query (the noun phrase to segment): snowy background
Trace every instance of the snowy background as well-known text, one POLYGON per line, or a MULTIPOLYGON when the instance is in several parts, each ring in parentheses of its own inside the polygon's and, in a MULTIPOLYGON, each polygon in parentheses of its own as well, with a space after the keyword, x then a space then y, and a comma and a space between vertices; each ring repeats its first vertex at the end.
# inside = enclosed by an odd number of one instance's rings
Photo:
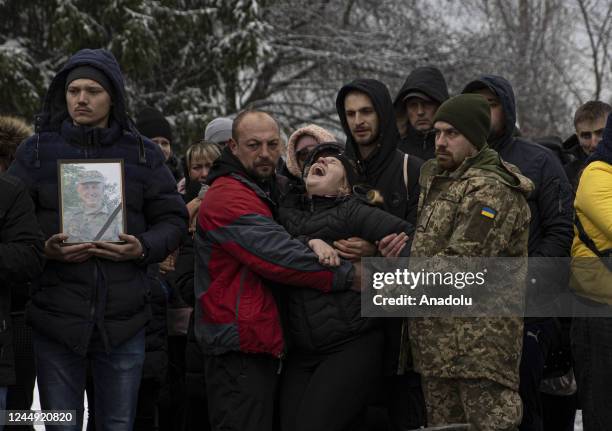
POLYGON ((130 113, 135 114, 147 104, 164 111, 175 127, 177 152, 202 136, 205 124, 215 116, 230 115, 247 106, 262 107, 277 115, 287 132, 308 121, 339 131, 334 99, 341 85, 358 76, 378 78, 388 85, 393 97, 412 68, 430 63, 439 67, 447 78, 451 93, 459 92, 466 83, 483 72, 505 75, 513 84, 518 97, 518 119, 524 136, 558 135, 565 138, 572 130, 572 115, 578 105, 592 98, 610 101, 612 68, 612 3, 608 0, 518 0, 493 2, 485 0, 308 0, 182 0, 158 1, 132 0, 31 0, 1 0, 0 5, 0 112, 31 118, 40 110, 42 97, 52 77, 72 53, 79 49, 104 47, 112 51, 120 63, 126 80, 130 113))

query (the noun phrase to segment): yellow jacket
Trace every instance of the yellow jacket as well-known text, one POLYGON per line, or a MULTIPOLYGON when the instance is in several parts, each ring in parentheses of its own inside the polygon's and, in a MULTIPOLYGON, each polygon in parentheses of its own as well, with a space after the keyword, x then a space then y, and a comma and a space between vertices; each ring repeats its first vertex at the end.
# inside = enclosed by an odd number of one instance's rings
MULTIPOLYGON (((600 252, 612 248, 612 165, 602 161, 597 161, 589 164, 583 171, 578 187, 574 204, 576 213, 586 233, 592 240, 600 252)), ((594 253, 580 240, 576 227, 574 225, 574 238, 572 246, 572 268, 571 287, 580 295, 601 303, 612 304, 612 273, 596 258, 594 253)))

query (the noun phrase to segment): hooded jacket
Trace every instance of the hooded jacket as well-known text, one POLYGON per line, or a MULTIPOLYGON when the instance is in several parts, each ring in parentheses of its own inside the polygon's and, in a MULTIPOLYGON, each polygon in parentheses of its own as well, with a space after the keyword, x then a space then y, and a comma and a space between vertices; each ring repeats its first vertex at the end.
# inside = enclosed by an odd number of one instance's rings
POLYGON ((318 144, 329 142, 335 142, 336 138, 329 132, 323 128, 313 124, 311 124, 300 128, 293 132, 288 141, 287 148, 287 157, 286 166, 289 173, 296 178, 301 179, 302 173, 298 163, 295 149, 297 142, 302 137, 306 135, 310 135, 316 140, 318 144))
POLYGON ((584 167, 588 156, 584 151, 580 145, 577 134, 573 134, 561 144, 564 151, 571 159, 568 163, 564 165, 564 169, 569 180, 574 194, 577 189, 581 171, 584 167))
MULTIPOLYGON (((533 189, 532 181, 520 174, 516 167, 503 163, 496 152, 485 146, 476 156, 467 159, 452 173, 441 171, 435 159, 424 163, 420 181, 423 192, 419 204, 419 218, 411 250, 411 257, 457 256, 464 257, 526 257, 529 225, 529 209, 525 198, 533 189), (492 208, 495 215, 492 219, 482 215, 483 206, 492 208)), ((518 372, 521 354, 523 321, 518 317, 504 318, 414 318, 408 324, 415 369, 427 377, 450 378, 489 379, 516 390, 519 382, 518 372)), ((521 297, 521 277, 518 273, 515 282, 508 280, 507 286, 515 292, 500 286, 500 293, 509 299, 521 297)))
POLYGON ((439 69, 431 66, 415 68, 409 75, 402 86, 393 103, 398 127, 402 138, 399 144, 399 149, 404 152, 420 158, 423 160, 428 160, 435 157, 435 134, 431 131, 421 132, 416 130, 410 123, 407 118, 405 98, 408 93, 415 92, 421 92, 428 96, 440 105, 449 98, 448 87, 445 79, 439 69))
POLYGON ((399 134, 395 121, 392 102, 387 87, 379 81, 371 79, 357 79, 341 88, 336 99, 336 107, 344 131, 347 137, 346 150, 346 156, 355 162, 358 178, 358 183, 378 190, 382 193, 384 201, 383 208, 388 212, 407 221, 413 225, 416 223, 416 214, 419 192, 418 181, 422 160, 413 156, 408 156, 408 187, 405 185, 403 171, 404 153, 398 150, 399 134), (369 96, 378 115, 379 125, 379 133, 375 150, 365 160, 361 158, 358 146, 353 138, 347 122, 344 103, 346 96, 350 91, 356 91, 364 93, 369 96))
POLYGON ((503 160, 517 166, 523 175, 527 177, 534 183, 535 189, 528 198, 531 216, 529 239, 529 257, 564 257, 569 256, 573 233, 572 222, 573 216, 571 187, 561 164, 552 152, 544 147, 513 136, 516 120, 516 108, 514 92, 509 82, 502 77, 491 75, 483 75, 465 87, 462 93, 469 93, 481 88, 487 88, 498 96, 505 116, 505 129, 502 135, 490 140, 489 145, 498 152, 503 160))
MULTIPOLYGON (((395 119, 392 102, 388 89, 382 82, 371 79, 356 79, 340 89, 336 101, 336 108, 344 131, 347 137, 345 155, 355 163, 358 176, 357 183, 368 188, 376 189, 382 194, 384 210, 406 221, 412 225, 416 225, 417 209, 420 189, 418 181, 423 161, 415 156, 408 156, 407 171, 407 185, 404 179, 404 163, 406 155, 397 148, 400 138, 395 119), (344 105, 346 96, 350 91, 359 91, 369 96, 378 115, 379 125, 379 134, 374 151, 364 160, 360 155, 358 145, 354 140, 347 122, 344 105)), ((384 323, 386 341, 385 346, 384 371, 387 376, 396 372, 400 348, 402 320, 389 318, 384 323)))
POLYGON ((278 307, 273 293, 273 289, 291 286, 307 287, 324 292, 346 290, 352 281, 352 264, 345 262, 333 271, 320 265, 316 256, 309 248, 289 235, 273 218, 276 213, 279 190, 275 181, 265 183, 254 181, 229 149, 225 147, 220 158, 214 163, 208 178, 210 185, 200 208, 195 241, 196 254, 195 275, 195 333, 206 354, 218 355, 232 351, 248 353, 263 353, 282 358, 285 351, 285 341, 278 307))
POLYGON ((34 283, 27 316, 30 323, 37 332, 62 344, 79 354, 86 355, 91 333, 96 326, 107 348, 118 346, 138 333, 145 325, 149 317, 148 301, 150 293, 147 266, 161 261, 178 247, 182 232, 186 230, 187 213, 171 174, 165 165, 161 151, 157 145, 138 134, 132 126, 126 112, 124 83, 118 63, 109 51, 84 49, 73 55, 51 82, 44 102, 42 114, 37 117, 37 133, 20 146, 10 172, 24 181, 34 201, 37 217, 46 238, 60 232, 59 195, 57 164, 59 159, 122 159, 124 164, 124 182, 127 226, 126 233, 136 236, 141 242, 144 253, 142 259, 117 262, 93 257, 81 263, 66 263, 54 260, 48 262, 41 278, 34 283), (93 128, 73 124, 68 114, 65 99, 65 82, 67 74, 74 68, 83 65, 93 66, 105 74, 112 84, 112 110, 107 128, 93 128))

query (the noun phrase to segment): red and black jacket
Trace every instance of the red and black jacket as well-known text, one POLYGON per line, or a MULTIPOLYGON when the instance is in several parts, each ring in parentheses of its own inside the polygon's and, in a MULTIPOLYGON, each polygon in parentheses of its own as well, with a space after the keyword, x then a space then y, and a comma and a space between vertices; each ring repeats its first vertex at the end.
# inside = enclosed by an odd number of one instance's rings
POLYGON ((249 177, 238 160, 227 149, 214 166, 209 179, 212 185, 206 194, 200 210, 196 236, 195 291, 196 299, 195 330, 198 340, 207 354, 219 355, 231 351, 254 353, 265 353, 280 357, 286 348, 278 309, 270 285, 306 287, 326 292, 347 289, 351 284, 353 273, 352 265, 347 262, 333 270, 321 266, 315 254, 299 240, 293 238, 273 218, 275 204, 262 187, 249 177))

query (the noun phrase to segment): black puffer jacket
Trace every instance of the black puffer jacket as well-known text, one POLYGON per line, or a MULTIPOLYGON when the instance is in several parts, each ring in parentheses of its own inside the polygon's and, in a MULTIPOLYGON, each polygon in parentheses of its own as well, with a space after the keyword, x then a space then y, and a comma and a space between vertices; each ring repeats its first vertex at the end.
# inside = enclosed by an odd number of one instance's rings
POLYGON ((408 156, 408 191, 404 180, 403 171, 404 153, 398 150, 399 134, 395 121, 392 102, 387 87, 381 82, 371 79, 357 79, 342 87, 338 94, 336 101, 336 107, 344 131, 347 137, 346 150, 346 156, 355 162, 358 175, 358 183, 377 189, 382 193, 384 200, 383 209, 388 212, 415 225, 419 193, 419 186, 418 181, 422 160, 414 156, 408 156), (362 159, 358 147, 353 138, 346 119, 344 103, 346 95, 352 91, 357 91, 367 94, 372 101, 379 118, 379 132, 377 147, 367 159, 362 159))
MULTIPOLYGON (((310 239, 321 239, 329 243, 354 236, 360 237, 372 242, 378 241, 388 234, 404 232, 411 234, 414 229, 409 223, 378 208, 367 204, 358 197, 330 198, 314 197, 312 200, 289 195, 280 206, 279 220, 289 233, 306 241, 310 239)), ((347 291, 332 293, 322 293, 313 289, 299 288, 295 287, 287 290, 286 303, 289 335, 294 346, 301 351, 325 351, 355 338, 372 328, 375 324, 374 320, 361 318, 361 305, 359 292, 347 291)))
POLYGON ((43 238, 34 211, 34 207, 25 187, 18 179, 5 174, 0 174, 0 387, 14 384, 13 355, 12 346, 10 312, 11 302, 11 286, 16 282, 21 287, 27 288, 26 282, 41 275, 44 263, 43 250, 43 238))
POLYGON ((407 120, 406 105, 403 99, 411 92, 421 92, 428 96, 440 105, 449 98, 448 87, 445 79, 440 70, 435 67, 429 66, 415 68, 409 75, 402 86, 393 103, 399 131, 402 138, 399 144, 399 149, 404 152, 420 158, 424 160, 428 160, 435 157, 435 135, 432 131, 422 132, 415 130, 407 120))
POLYGON ((142 259, 119 262, 98 258, 91 258, 81 263, 66 263, 54 260, 48 262, 41 278, 33 282, 32 300, 27 309, 27 317, 34 330, 78 353, 85 356, 94 327, 98 328, 107 348, 116 347, 136 335, 146 325, 150 313, 149 302, 150 289, 146 274, 147 266, 159 262, 179 246, 181 235, 187 228, 187 212, 158 146, 151 141, 138 135, 127 116, 123 78, 117 61, 108 51, 84 49, 74 55, 51 82, 38 123, 38 133, 21 144, 9 172, 25 182, 34 201, 37 216, 46 238, 60 231, 58 169, 58 159, 122 159, 125 173, 125 193, 127 233, 136 236, 143 246, 144 254, 142 259), (95 67, 107 76, 112 85, 112 112, 107 129, 73 125, 68 114, 65 97, 65 82, 68 73, 74 68, 83 65, 95 67))

